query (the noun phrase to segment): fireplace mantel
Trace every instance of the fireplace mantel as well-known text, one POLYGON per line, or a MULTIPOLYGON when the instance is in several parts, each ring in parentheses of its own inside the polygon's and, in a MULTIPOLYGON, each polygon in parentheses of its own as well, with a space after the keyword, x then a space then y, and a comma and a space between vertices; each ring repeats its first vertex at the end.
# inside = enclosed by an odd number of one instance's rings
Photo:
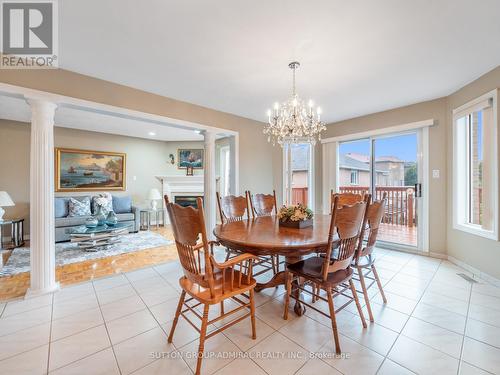
MULTIPOLYGON (((172 202, 174 202, 176 196, 198 196, 203 197, 204 193, 204 176, 202 175, 187 176, 177 175, 158 175, 154 177, 162 183, 162 196, 167 195, 172 202)), ((164 201, 162 198, 162 207, 164 207, 164 201)))

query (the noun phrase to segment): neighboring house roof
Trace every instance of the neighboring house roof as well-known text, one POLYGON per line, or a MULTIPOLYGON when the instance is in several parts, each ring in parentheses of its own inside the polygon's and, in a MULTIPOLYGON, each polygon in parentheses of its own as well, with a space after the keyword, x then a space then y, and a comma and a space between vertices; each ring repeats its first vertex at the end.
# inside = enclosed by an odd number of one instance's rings
POLYGON ((351 154, 340 154, 339 157, 339 167, 343 169, 359 170, 364 171, 369 171, 369 166, 367 163, 363 162, 351 157, 351 154))
POLYGON ((376 162, 389 162, 400 163, 404 163, 404 161, 395 156, 381 156, 376 158, 376 162))
POLYGON ((354 160, 365 163, 369 163, 370 159, 370 157, 369 156, 365 154, 355 153, 347 153, 345 155, 354 160))
POLYGON ((309 169, 309 164, 308 160, 309 156, 308 144, 297 144, 293 146, 292 161, 292 171, 304 171, 309 169))

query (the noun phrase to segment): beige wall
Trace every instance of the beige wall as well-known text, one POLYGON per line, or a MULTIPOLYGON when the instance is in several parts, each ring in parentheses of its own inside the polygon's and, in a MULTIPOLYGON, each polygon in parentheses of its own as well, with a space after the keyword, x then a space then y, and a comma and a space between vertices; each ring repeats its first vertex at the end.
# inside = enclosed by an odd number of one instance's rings
MULTIPOLYGON (((446 177, 446 125, 446 99, 442 98, 369 115, 335 123, 329 124, 323 138, 339 136, 367 131, 429 119, 435 119, 435 125, 430 128, 430 145, 429 168, 431 172, 434 168, 440 170, 440 179, 432 179, 431 175, 427 176, 429 183, 429 197, 431 210, 430 217, 430 251, 434 253, 446 253, 446 206, 447 202, 446 177)), ((321 185, 317 185, 317 196, 321 198, 321 185)))
MULTIPOLYGON (((500 242, 488 239, 453 229, 452 210, 453 190, 452 174, 448 174, 448 222, 447 226, 448 240, 448 255, 465 262, 470 265, 490 275, 500 279, 500 242)), ((448 162, 448 170, 452 170, 453 155, 452 132, 452 110, 483 94, 500 87, 500 67, 497 68, 481 77, 448 97, 447 106, 447 128, 448 150, 447 148, 448 162)))
MULTIPOLYGON (((55 147, 73 148, 89 150, 123 152, 127 154, 126 192, 118 191, 112 193, 118 195, 131 195, 134 203, 138 205, 148 204, 147 199, 148 192, 152 188, 158 188, 161 192, 161 183, 153 176, 158 175, 166 175, 185 174, 185 170, 176 169, 178 164, 172 165, 169 160, 168 155, 173 152, 177 164, 177 150, 181 148, 203 148, 203 142, 169 142, 157 141, 56 127, 54 134, 55 147)), ((4 120, 0 120, 0 190, 6 190, 17 205, 6 208, 6 217, 24 217, 27 221, 25 231, 29 233, 29 165, 30 143, 30 124, 4 120)), ((95 194, 91 192, 84 192, 82 193, 56 193, 56 196, 95 194)), ((195 173, 203 173, 196 169, 195 173)))
POLYGON ((0 82, 49 92, 149 113, 235 131, 239 132, 240 191, 248 190, 265 192, 274 189, 281 194, 281 151, 279 147, 274 147, 268 143, 262 132, 263 123, 245 118, 157 95, 129 87, 98 79, 64 70, 4 70, 0 76, 0 82), (273 174, 273 168, 279 168, 278 172, 273 174))

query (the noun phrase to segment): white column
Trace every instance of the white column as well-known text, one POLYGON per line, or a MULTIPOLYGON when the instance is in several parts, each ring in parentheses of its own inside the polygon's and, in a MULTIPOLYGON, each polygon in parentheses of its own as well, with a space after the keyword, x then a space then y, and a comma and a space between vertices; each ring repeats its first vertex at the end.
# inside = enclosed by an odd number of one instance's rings
POLYGON ((25 297, 30 297, 52 292, 58 289, 59 285, 55 279, 55 261, 54 192, 54 117, 57 104, 43 99, 28 98, 27 101, 31 107, 32 114, 31 129, 30 174, 30 265, 31 270, 30 279, 30 287, 25 297))
POLYGON ((215 137, 216 133, 209 131, 204 131, 203 136, 204 134, 204 204, 205 218, 207 229, 207 235, 209 239, 213 239, 213 230, 216 224, 216 184, 215 161, 215 137))

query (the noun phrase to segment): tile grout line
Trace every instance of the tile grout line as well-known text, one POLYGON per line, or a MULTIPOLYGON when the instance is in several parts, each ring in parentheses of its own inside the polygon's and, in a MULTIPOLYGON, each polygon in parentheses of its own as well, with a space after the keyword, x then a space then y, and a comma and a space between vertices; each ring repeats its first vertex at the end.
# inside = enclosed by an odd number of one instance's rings
MULTIPOLYGON (((158 325, 158 328, 163 331, 168 339, 168 333, 163 329, 162 325, 155 316, 150 309, 150 308, 143 299, 135 287, 124 272, 124 276, 130 284, 141 300, 144 304, 146 308, 158 325)), ((162 276, 154 267, 155 266, 150 266, 151 269, 172 288, 177 292, 177 290, 165 279, 162 276)), ((153 361, 133 371, 136 372, 146 367, 155 362, 160 360, 161 358, 153 361)), ((182 360, 188 369, 193 372, 187 362, 185 361, 184 356, 180 356, 182 360)), ((172 341, 171 345, 174 347, 175 351, 179 352, 180 348, 178 348, 172 341)), ((196 340, 195 339, 186 344, 187 345, 196 340)), ((156 327, 150 330, 146 331, 146 333, 156 328, 156 327)), ((135 337, 144 333, 143 332, 133 337, 135 337)), ((167 300, 156 305, 169 301, 167 300)), ((177 301, 179 300, 179 296, 177 296, 177 301)), ((147 269, 146 267, 142 269, 147 269)))
MULTIPOLYGON (((404 336, 402 332, 406 326, 416 308, 420 302, 423 296, 427 290, 430 284, 435 277, 435 276, 439 269, 442 263, 441 259, 438 266, 434 272, 434 273, 428 284, 425 288, 424 291, 420 297, 412 310, 408 316, 408 318, 401 329, 401 330, 388 351, 379 367, 376 372, 376 374, 378 374, 386 360, 388 359, 392 361, 389 357, 389 353, 390 354, 399 338, 403 335, 404 336)), ((393 361, 402 367, 413 373, 414 373, 412 370, 399 363, 395 361, 393 361)), ((412 259, 410 259, 405 265, 411 260, 412 259)), ((399 273, 401 270, 397 272, 399 273)))
POLYGON ((46 373, 48 374, 49 373, 50 365, 51 345, 52 331, 53 313, 54 307, 54 303, 55 293, 52 293, 52 296, 51 301, 52 299, 51 308, 51 315, 49 333, 49 337, 47 361, 47 369, 46 373))
POLYGON ((461 349, 460 352, 459 365, 457 369, 457 375, 459 375, 462 365, 463 355, 465 343, 468 321, 470 309, 471 304, 473 287, 474 286, 471 282, 471 285, 469 293, 469 299, 467 309, 466 317, 463 336, 462 339, 461 349))
POLYGON ((118 361, 116 355, 112 342, 104 315, 102 311, 101 305, 99 299, 97 295, 97 290, 96 292, 95 286, 92 279, 92 281, 90 281, 94 292, 101 315, 108 339, 112 350, 116 365, 118 368, 120 374, 122 374, 122 372, 118 361))

